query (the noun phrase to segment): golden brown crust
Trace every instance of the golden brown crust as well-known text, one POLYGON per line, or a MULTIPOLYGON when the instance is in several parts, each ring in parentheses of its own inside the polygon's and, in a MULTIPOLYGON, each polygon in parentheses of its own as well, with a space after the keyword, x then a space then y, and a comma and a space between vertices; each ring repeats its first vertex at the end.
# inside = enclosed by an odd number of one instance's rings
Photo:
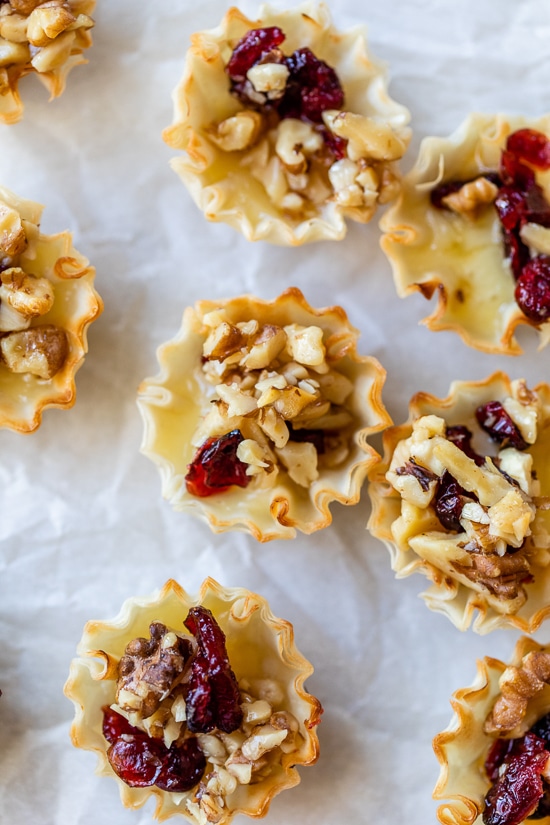
MULTIPOLYGON (((369 489, 373 510, 368 526, 371 533, 385 543, 390 553, 392 568, 399 578, 420 571, 432 581, 432 586, 422 595, 429 607, 448 616, 457 627, 465 630, 473 620, 476 632, 485 633, 499 626, 510 626, 533 633, 550 614, 550 578, 547 572, 549 562, 548 517, 544 501, 550 491, 550 476, 547 470, 546 456, 549 445, 550 387, 544 383, 535 388, 540 404, 538 416, 536 443, 523 452, 532 456, 534 469, 541 487, 540 495, 533 499, 536 510, 528 529, 529 562, 534 581, 520 585, 513 593, 496 593, 486 586, 490 579, 480 582, 472 563, 472 554, 463 550, 465 533, 446 532, 430 506, 426 509, 407 505, 387 477, 396 448, 412 435, 413 423, 425 416, 436 416, 448 425, 465 425, 475 432, 480 432, 475 419, 475 411, 478 406, 493 400, 504 401, 515 392, 521 396, 521 388, 502 373, 495 373, 481 382, 453 382, 449 396, 442 399, 420 392, 411 399, 409 420, 404 424, 390 428, 383 433, 384 453, 382 461, 369 472, 369 489), (468 575, 459 566, 465 563, 469 566, 468 575)), ((499 558, 488 556, 484 565, 493 558, 494 564, 491 574, 509 573, 513 576, 518 565, 513 561, 513 570, 504 569, 499 558)), ((490 491, 492 477, 498 482, 498 473, 486 477, 490 491)), ((496 448, 487 444, 487 454, 495 453, 496 448)), ((506 574, 500 581, 506 585, 506 574)), ((519 568, 524 564, 520 556, 519 568)), ((525 571, 519 571, 525 580, 525 571)))
MULTIPOLYGON (((364 29, 358 28, 344 34, 334 30, 326 5, 309 2, 291 10, 279 11, 265 5, 260 8, 258 20, 249 19, 235 7, 230 9, 218 28, 193 35, 182 79, 174 94, 174 124, 163 132, 163 138, 172 147, 186 152, 186 157, 178 157, 171 164, 208 220, 225 222, 240 230, 250 240, 266 240, 278 244, 294 246, 317 240, 338 240, 346 234, 346 218, 365 222, 371 219, 377 205, 395 197, 398 177, 394 159, 403 154, 410 138, 408 110, 389 99, 384 69, 367 53, 364 29), (346 112, 333 111, 330 116, 336 118, 335 135, 342 131, 359 145, 364 137, 372 148, 371 168, 363 177, 359 168, 353 173, 361 179, 360 187, 352 187, 355 198, 337 194, 342 175, 333 190, 325 169, 312 172, 305 199, 300 196, 302 184, 294 188, 286 179, 286 171, 296 174, 296 164, 281 168, 272 144, 270 125, 246 122, 241 118, 243 107, 229 92, 225 66, 237 41, 249 30, 273 25, 281 27, 286 36, 283 49, 290 54, 297 48, 307 47, 336 70, 345 92, 346 112), (388 151, 375 159, 382 143, 388 151), (274 173, 268 178, 262 171, 268 168, 274 173)), ((293 126, 308 130, 308 125, 289 119, 281 122, 292 131, 293 126)))
POLYGON ((368 468, 380 459, 369 443, 370 435, 391 423, 380 397, 386 373, 374 358, 357 354, 357 331, 350 324, 342 307, 312 308, 298 289, 290 288, 273 301, 264 301, 251 296, 242 296, 224 301, 201 301, 185 311, 182 328, 177 337, 159 349, 160 375, 143 381, 139 391, 138 403, 144 420, 142 451, 160 467, 164 495, 176 509, 194 512, 206 519, 215 532, 231 529, 246 529, 260 541, 294 537, 298 530, 309 534, 331 523, 330 503, 336 501, 348 505, 357 503, 368 468), (295 482, 283 465, 264 483, 259 477, 244 489, 237 487, 207 498, 199 498, 186 491, 184 479, 197 447, 193 442, 198 426, 211 406, 201 367, 204 346, 209 330, 203 319, 219 310, 232 325, 253 319, 260 325, 311 327, 322 332, 326 362, 346 380, 351 392, 345 403, 352 420, 346 427, 348 456, 334 466, 319 465, 318 477, 306 486, 295 482))
MULTIPOLYGON (((441 182, 475 179, 490 171, 498 171, 501 151, 510 133, 522 128, 531 128, 550 136, 550 120, 547 116, 536 120, 519 117, 473 114, 448 138, 427 137, 423 140, 415 166, 403 179, 400 197, 381 219, 380 226, 384 233, 380 243, 391 264, 398 296, 403 297, 417 291, 429 299, 436 293, 437 305, 433 313, 422 321, 431 331, 453 330, 470 346, 485 352, 516 355, 522 351, 514 335, 515 330, 520 324, 537 326, 522 313, 514 298, 515 285, 509 263, 505 258, 500 226, 496 212, 490 205, 492 196, 486 192, 485 209, 481 203, 476 216, 436 209, 430 202, 430 191, 441 182)), ((548 324, 539 326, 540 347, 547 345, 548 324)), ((545 189, 548 183, 548 173, 537 173, 537 179, 545 189)))
POLYGON ((110 622, 93 621, 87 623, 77 650, 79 658, 73 660, 65 692, 75 705, 75 719, 71 731, 74 746, 94 751, 98 757, 97 774, 116 778, 123 804, 131 808, 141 807, 152 795, 156 801, 155 817, 162 821, 174 815, 184 816, 192 822, 197 821, 186 813, 186 801, 193 799, 193 791, 176 795, 153 788, 130 788, 113 773, 106 756, 107 743, 102 734, 102 707, 114 701, 119 661, 129 640, 137 636, 145 636, 151 621, 159 621, 179 631, 190 607, 201 604, 211 611, 225 633, 230 663, 238 679, 256 680, 275 679, 283 690, 282 711, 289 711, 299 722, 300 739, 297 750, 281 754, 280 763, 265 777, 252 786, 240 786, 236 793, 229 797, 226 816, 220 822, 224 825, 240 812, 256 818, 265 815, 274 796, 282 790, 295 786, 301 780, 295 766, 313 764, 318 758, 319 746, 316 730, 322 711, 321 704, 304 689, 304 682, 314 669, 295 648, 292 625, 274 617, 265 599, 242 588, 224 588, 211 579, 205 579, 197 596, 190 596, 174 580, 169 580, 158 594, 145 599, 130 599, 125 602, 118 616, 110 622))

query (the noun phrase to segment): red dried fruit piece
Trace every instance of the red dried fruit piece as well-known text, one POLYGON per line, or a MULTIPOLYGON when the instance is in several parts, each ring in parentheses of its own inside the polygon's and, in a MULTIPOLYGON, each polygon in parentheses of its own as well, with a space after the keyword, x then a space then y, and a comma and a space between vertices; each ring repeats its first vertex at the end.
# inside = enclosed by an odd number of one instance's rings
POLYGON ((451 473, 445 471, 438 484, 434 501, 435 513, 440 522, 445 528, 454 532, 465 532, 459 521, 466 498, 472 499, 458 483, 451 473))
POLYGON ((341 109, 344 101, 344 93, 335 70, 319 58, 307 47, 295 51, 292 55, 286 58, 286 64, 290 74, 284 95, 279 104, 278 110, 282 118, 289 117, 309 120, 315 123, 322 123, 322 112, 329 109, 341 109))
POLYGON ((141 731, 140 734, 118 739, 111 745, 107 752, 108 760, 116 774, 130 787, 147 787, 155 784, 162 767, 162 748, 166 750, 162 742, 150 738, 141 731))
POLYGON ((485 463, 485 458, 476 452, 471 445, 471 440, 474 436, 469 429, 463 425, 455 425, 446 428, 446 438, 461 450, 465 454, 470 458, 475 461, 476 465, 480 466, 485 463))
POLYGON ((417 479, 423 491, 427 491, 429 489, 430 483, 439 477, 429 470, 417 464, 413 457, 402 466, 396 469, 396 474, 400 476, 407 475, 411 475, 417 479))
POLYGON ((105 738, 111 744, 118 740, 123 735, 143 735, 143 732, 129 723, 126 718, 113 710, 108 706, 102 707, 103 715, 103 722, 102 731, 105 738))
POLYGON ((242 722, 243 714, 240 704, 240 694, 235 676, 231 668, 227 654, 224 634, 210 611, 202 606, 191 608, 184 623, 187 629, 195 636, 198 646, 198 653, 194 659, 186 697, 187 726, 191 732, 207 732, 216 727, 225 732, 229 733, 239 728, 242 722))
POLYGON ((243 81, 248 71, 257 63, 285 40, 285 34, 277 27, 267 27, 263 28, 250 30, 237 44, 226 67, 226 71, 231 79, 235 81, 243 81))
MULTIPOLYGON (((335 134, 323 126, 318 125, 316 128, 322 136, 326 147, 336 161, 343 159, 347 156, 347 150, 348 140, 335 134)), ((331 159, 329 163, 333 163, 331 159)))
POLYGON ((518 130, 510 135, 507 140, 506 149, 513 154, 516 158, 525 160, 540 169, 550 169, 550 143, 544 134, 535 130, 527 129, 518 130))
POLYGON ((237 450, 239 445, 244 439, 239 429, 217 438, 209 438, 197 451, 185 477, 187 491, 191 494, 200 497, 205 497, 226 491, 231 486, 246 487, 252 478, 245 473, 248 465, 237 459, 237 450))
POLYGON ((531 727, 529 732, 533 733, 550 745, 550 712, 540 719, 531 727))
POLYGON ((543 323, 550 317, 550 256, 540 255, 526 263, 516 284, 515 295, 516 302, 525 315, 537 324, 543 323))
POLYGON ((485 807, 482 818, 485 825, 518 825, 534 813, 544 792, 541 774, 545 768, 550 754, 545 750, 545 741, 529 731, 524 737, 515 741, 501 764, 506 766, 504 771, 485 796, 485 807))
POLYGON ((481 427, 485 430, 492 439, 500 444, 504 447, 513 447, 518 450, 523 450, 527 448, 528 444, 523 438, 518 428, 499 401, 492 401, 480 406, 476 410, 476 418, 481 427))
POLYGON ((206 768, 206 759, 195 737, 191 737, 184 740, 178 747, 174 742, 163 759, 163 765, 155 783, 158 788, 170 792, 183 792, 189 790, 199 783, 206 768))
POLYGON ((130 787, 147 787, 153 785, 170 792, 182 792, 190 789, 199 783, 206 768, 206 760, 197 740, 193 737, 185 740, 180 746, 175 743, 168 749, 162 740, 149 737, 145 732, 130 725, 124 717, 112 710, 108 705, 103 709, 103 734, 111 745, 106 754, 115 773, 130 787))
POLYGON ((521 741, 517 739, 507 739, 497 738, 494 742, 490 749, 484 764, 485 770, 489 779, 494 783, 499 777, 499 771, 501 766, 508 758, 512 753, 516 742, 521 741))
POLYGON ((318 454, 321 455, 325 452, 325 435, 330 434, 323 431, 324 430, 298 429, 294 429, 289 421, 288 425, 290 433, 290 440, 296 442, 307 442, 313 444, 318 454))

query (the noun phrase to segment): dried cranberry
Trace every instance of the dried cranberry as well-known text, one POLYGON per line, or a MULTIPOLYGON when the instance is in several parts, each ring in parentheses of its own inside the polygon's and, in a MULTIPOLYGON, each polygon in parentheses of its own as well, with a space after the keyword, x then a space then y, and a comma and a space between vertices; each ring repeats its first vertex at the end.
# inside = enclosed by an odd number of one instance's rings
POLYGON ((429 489, 430 483, 439 477, 429 470, 416 463, 413 457, 402 466, 396 469, 396 474, 401 476, 406 475, 410 475, 416 478, 419 483, 422 490, 426 492, 429 489))
POLYGON ((523 270, 530 259, 530 253, 528 248, 521 238, 520 233, 517 229, 509 230, 503 229, 503 239, 504 243, 505 257, 509 259, 513 276, 516 281, 520 278, 523 270))
POLYGON ((105 738, 111 745, 123 735, 142 735, 143 732, 129 723, 125 717, 111 709, 108 705, 102 708, 103 714, 103 722, 102 731, 105 738))
POLYGON ((468 495, 449 472, 445 471, 438 484, 435 497, 435 511, 438 518, 442 525, 447 529, 456 532, 463 532, 464 530, 459 520, 461 515, 464 504, 463 498, 468 495))
POLYGON ((544 134, 532 129, 521 129, 513 133, 507 138, 506 149, 518 158, 526 161, 541 169, 550 169, 550 143, 544 134))
POLYGON ((317 130, 321 133, 326 147, 335 160, 339 160, 344 159, 347 155, 347 150, 348 140, 337 135, 332 132, 324 126, 318 125, 317 130))
POLYGON ((242 722, 243 714, 240 705, 240 694, 235 676, 231 668, 227 654, 224 634, 210 611, 201 606, 190 609, 184 624, 197 640, 198 652, 193 661, 186 699, 187 727, 191 732, 207 732, 216 727, 225 732, 229 733, 239 728, 242 722))
POLYGON ((530 731, 542 739, 548 744, 550 744, 550 712, 536 722, 530 729, 530 731))
POLYGON ((484 764, 485 770, 489 779, 494 782, 498 779, 500 768, 507 760, 513 751, 515 744, 522 740, 516 739, 507 739, 497 738, 491 747, 484 764))
POLYGON ((183 792, 189 790, 199 783, 206 768, 206 759, 195 737, 185 739, 180 746, 173 743, 163 759, 163 765, 155 783, 159 789, 171 792, 183 792))
POLYGON ((486 795, 483 822, 487 825, 519 825, 535 811, 544 792, 541 774, 545 767, 550 755, 545 748, 545 741, 529 731, 521 740, 516 740, 502 764, 506 766, 504 771, 486 795))
POLYGON ((499 401, 492 401, 480 406, 476 410, 476 417, 479 424, 489 435, 493 440, 505 447, 511 446, 518 450, 523 450, 527 448, 528 444, 523 438, 518 428, 499 401))
POLYGON ((475 461, 476 465, 480 466, 484 464, 485 458, 477 453, 473 448, 471 442, 473 435, 469 429, 464 424, 446 427, 446 438, 461 450, 465 454, 470 458, 475 461))
POLYGON ((144 733, 118 739, 111 745, 107 752, 107 757, 115 773, 130 787, 145 787, 155 784, 162 767, 162 749, 164 745, 160 741, 152 739, 144 733))
POLYGON ((210 438, 202 445, 196 453, 185 477, 187 491, 191 494, 200 497, 205 497, 226 491, 230 486, 246 487, 252 478, 246 474, 247 465, 237 458, 237 448, 244 439, 239 429, 217 438, 210 438))
POLYGON ((105 705, 103 709, 103 734, 111 745, 106 754, 115 773, 130 787, 147 787, 154 784, 163 790, 177 792, 188 790, 198 784, 206 767, 206 760, 195 737, 186 740, 180 745, 173 743, 169 750, 163 740, 151 738, 143 731, 130 725, 124 717, 105 705))
POLYGON ((523 313, 537 324, 542 323, 547 320, 550 315, 550 256, 540 255, 531 260, 524 266, 520 276, 517 281, 515 292, 515 299, 523 313))
POLYGON ((322 112, 328 109, 341 109, 344 101, 344 93, 338 77, 334 69, 320 59, 307 47, 295 51, 292 55, 286 58, 286 65, 290 72, 284 96, 280 102, 278 109, 281 117, 304 118, 316 123, 322 123, 322 112))
POLYGON ((301 429, 294 429, 289 422, 290 440, 296 442, 305 442, 312 443, 315 447, 318 455, 322 455, 325 451, 325 432, 321 430, 301 429))
POLYGON ((240 81, 244 80, 248 71, 257 63, 285 40, 285 34, 277 27, 266 27, 266 28, 250 30, 237 44, 226 67, 226 71, 231 79, 235 81, 240 81))

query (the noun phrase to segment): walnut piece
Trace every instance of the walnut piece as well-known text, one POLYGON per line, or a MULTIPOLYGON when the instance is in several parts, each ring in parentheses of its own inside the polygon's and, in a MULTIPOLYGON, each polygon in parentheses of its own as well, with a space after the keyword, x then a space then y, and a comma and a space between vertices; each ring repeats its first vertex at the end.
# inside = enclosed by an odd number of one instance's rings
POLYGON ((53 325, 49 324, 9 333, 0 338, 0 351, 4 364, 14 373, 29 373, 43 379, 50 379, 62 368, 68 353, 68 341, 65 331, 53 325))
POLYGON ((128 644, 119 664, 116 697, 116 701, 120 708, 129 713, 136 713, 142 719, 146 719, 157 711, 162 701, 182 679, 186 664, 191 654, 191 642, 179 636, 160 622, 153 622, 150 626, 150 639, 136 638, 128 644))
POLYGON ((485 722, 484 729, 487 734, 497 733, 501 735, 511 732, 521 721, 525 715, 529 700, 536 696, 546 684, 550 684, 550 654, 539 651, 533 651, 524 656, 519 667, 511 666, 506 669, 499 680, 500 694, 485 722))
POLYGON ((349 453, 348 434, 354 418, 345 405, 353 390, 353 383, 338 370, 338 363, 328 362, 324 330, 316 325, 260 323, 253 319, 234 323, 221 308, 204 316, 205 336, 202 351, 202 369, 205 379, 213 386, 216 395, 193 437, 192 444, 199 447, 209 438, 218 438, 233 429, 239 429, 244 439, 238 450, 238 459, 248 465, 246 472, 260 485, 275 485, 279 470, 286 470, 290 479, 301 487, 309 487, 319 476, 318 463, 330 468, 344 461, 349 453))
POLYGON ((480 176, 474 180, 466 183, 456 192, 451 193, 442 199, 442 203, 452 211, 473 219, 477 218, 480 212, 487 206, 493 203, 499 192, 498 187, 484 176, 480 176))

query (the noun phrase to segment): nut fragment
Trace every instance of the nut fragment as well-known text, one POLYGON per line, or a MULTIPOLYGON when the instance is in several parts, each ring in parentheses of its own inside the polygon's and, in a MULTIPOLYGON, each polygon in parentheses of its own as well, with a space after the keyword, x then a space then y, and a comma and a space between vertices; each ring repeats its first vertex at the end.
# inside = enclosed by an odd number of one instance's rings
POLYGON ((550 654, 538 651, 532 651, 524 656, 519 667, 511 666, 506 669, 499 680, 500 694, 485 722, 484 730, 488 733, 506 734, 511 732, 521 721, 525 714, 529 700, 542 690, 545 685, 550 683, 550 654))
POLYGON ((117 683, 116 701, 123 710, 137 713, 142 720, 150 717, 159 707, 162 700, 176 686, 182 675, 191 651, 191 646, 189 641, 178 636, 161 622, 153 622, 150 626, 150 639, 136 638, 128 644, 120 661, 118 670, 119 676, 117 683))
POLYGON ((44 46, 63 32, 76 22, 76 18, 66 6, 53 6, 48 3, 44 3, 32 11, 28 19, 27 30, 27 36, 29 43, 36 47, 40 47, 44 46))
POLYGON ((252 147, 260 136, 263 126, 263 119, 260 113, 249 110, 241 111, 219 123, 209 134, 211 140, 221 149, 228 152, 241 151, 252 147))
POLYGON ((0 306, 5 302, 14 310, 27 318, 31 318, 46 314, 54 304, 54 296, 53 285, 47 278, 28 275, 19 266, 4 270, 0 275, 0 306))
POLYGON ((23 331, 11 332, 0 338, 0 352, 5 363, 12 372, 19 373, 29 373, 43 379, 50 379, 60 371, 65 361, 68 351, 68 343, 65 331, 53 325, 44 325, 32 327, 23 331))
POLYGON ((498 194, 499 188, 484 176, 480 176, 474 180, 464 184, 458 191, 451 193, 443 198, 442 201, 445 206, 455 212, 466 216, 474 220, 476 219, 483 208, 493 203, 498 194))

